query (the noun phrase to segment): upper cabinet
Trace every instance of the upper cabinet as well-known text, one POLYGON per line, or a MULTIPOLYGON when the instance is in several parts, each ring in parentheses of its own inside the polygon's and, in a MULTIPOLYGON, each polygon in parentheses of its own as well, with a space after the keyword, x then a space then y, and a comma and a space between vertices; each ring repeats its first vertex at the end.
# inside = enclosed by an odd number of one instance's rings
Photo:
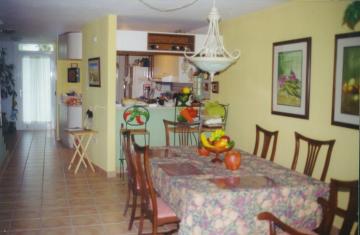
POLYGON ((147 32, 141 31, 140 31, 139 31, 117 30, 116 46, 118 51, 146 51, 147 49, 147 32))
POLYGON ((162 53, 179 54, 183 54, 186 49, 192 52, 196 51, 200 45, 201 47, 205 38, 205 35, 184 34, 170 33, 160 33, 141 31, 117 30, 117 34, 116 43, 118 51, 141 52, 162 53))
POLYGON ((74 59, 72 60, 82 59, 82 33, 80 32, 72 32, 70 33, 66 33, 59 35, 58 40, 58 55, 59 59, 74 59))

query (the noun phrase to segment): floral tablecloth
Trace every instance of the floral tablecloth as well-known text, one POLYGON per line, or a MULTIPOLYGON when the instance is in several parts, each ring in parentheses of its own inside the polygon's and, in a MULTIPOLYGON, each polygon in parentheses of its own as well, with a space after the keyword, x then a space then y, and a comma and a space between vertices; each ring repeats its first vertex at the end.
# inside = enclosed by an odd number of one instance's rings
POLYGON ((285 222, 297 227, 312 229, 316 228, 320 222, 322 214, 320 206, 316 202, 318 197, 328 197, 329 185, 320 181, 296 172, 271 162, 241 151, 241 167, 235 171, 227 170, 223 164, 214 164, 210 162, 211 156, 206 158, 198 156, 195 148, 153 148, 151 156, 152 176, 156 190, 174 211, 181 220, 179 234, 186 235, 195 234, 209 235, 262 234, 268 234, 268 222, 258 221, 256 217, 259 212, 268 211, 273 213, 285 222), (215 183, 214 179, 235 178, 242 180, 251 178, 262 177, 270 180, 271 184, 260 187, 243 186, 226 188, 215 183), (191 174, 192 170, 183 170, 176 172, 172 169, 168 171, 169 166, 183 168, 190 165, 194 168, 196 173, 191 174))

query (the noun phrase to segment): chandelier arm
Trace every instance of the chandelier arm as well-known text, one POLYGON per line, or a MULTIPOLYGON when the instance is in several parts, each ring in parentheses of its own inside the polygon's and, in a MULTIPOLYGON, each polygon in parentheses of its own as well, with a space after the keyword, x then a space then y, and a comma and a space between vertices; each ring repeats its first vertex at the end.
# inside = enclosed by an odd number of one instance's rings
POLYGON ((144 0, 137 0, 140 2, 144 5, 153 10, 161 12, 171 12, 183 9, 193 5, 194 4, 200 0, 193 0, 192 2, 185 4, 182 6, 174 8, 164 9, 159 8, 151 5, 144 0))

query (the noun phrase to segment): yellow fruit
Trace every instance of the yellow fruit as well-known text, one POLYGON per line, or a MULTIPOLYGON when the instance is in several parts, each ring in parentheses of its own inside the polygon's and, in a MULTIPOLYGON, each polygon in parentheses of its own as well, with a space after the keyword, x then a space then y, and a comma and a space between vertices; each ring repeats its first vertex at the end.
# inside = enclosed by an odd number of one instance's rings
POLYGON ((201 133, 200 137, 202 145, 205 147, 209 147, 210 148, 215 147, 209 143, 205 134, 206 133, 201 133))
POLYGON ((191 90, 189 89, 191 88, 185 87, 182 88, 182 93, 185 94, 190 94, 191 90))

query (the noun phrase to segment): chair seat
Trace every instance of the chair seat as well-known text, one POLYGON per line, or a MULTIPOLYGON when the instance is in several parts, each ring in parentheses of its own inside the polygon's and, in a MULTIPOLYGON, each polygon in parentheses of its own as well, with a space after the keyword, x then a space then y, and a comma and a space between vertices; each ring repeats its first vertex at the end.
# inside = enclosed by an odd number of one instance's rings
POLYGON ((122 133, 128 131, 129 131, 130 135, 132 134, 137 135, 144 134, 148 134, 150 133, 146 130, 148 129, 139 128, 141 129, 123 129, 125 128, 121 129, 121 131, 122 133))
MULTIPOLYGON (((162 219, 167 218, 176 217, 176 215, 170 207, 159 197, 157 197, 158 216, 158 219, 162 219)), ((150 202, 150 209, 152 209, 152 205, 150 202)))

